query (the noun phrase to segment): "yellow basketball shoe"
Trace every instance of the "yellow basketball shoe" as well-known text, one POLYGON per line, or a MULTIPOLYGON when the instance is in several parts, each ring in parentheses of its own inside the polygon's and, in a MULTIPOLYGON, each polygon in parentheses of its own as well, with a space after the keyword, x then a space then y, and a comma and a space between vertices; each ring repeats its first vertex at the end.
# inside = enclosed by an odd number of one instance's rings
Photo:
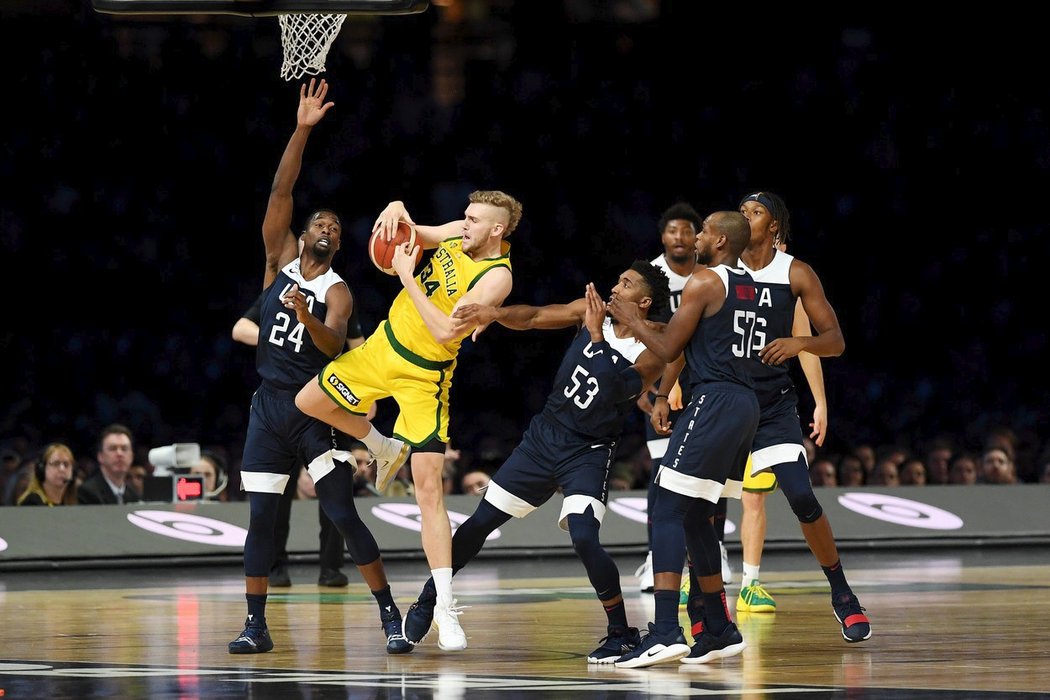
POLYGON ((773 598, 760 583, 758 580, 753 580, 746 586, 741 588, 737 601, 736 610, 741 612, 762 613, 772 613, 776 611, 776 603, 773 598))

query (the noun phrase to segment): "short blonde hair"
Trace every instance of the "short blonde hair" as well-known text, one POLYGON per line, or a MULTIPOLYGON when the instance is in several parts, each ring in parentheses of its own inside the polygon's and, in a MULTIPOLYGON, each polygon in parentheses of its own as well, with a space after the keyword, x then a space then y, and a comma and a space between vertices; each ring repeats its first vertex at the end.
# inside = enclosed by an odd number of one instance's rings
POLYGON ((508 222, 502 238, 510 236, 520 222, 522 215, 522 204, 514 197, 501 191, 485 191, 479 190, 471 193, 469 197, 469 203, 481 203, 491 205, 506 210, 508 214, 508 222))

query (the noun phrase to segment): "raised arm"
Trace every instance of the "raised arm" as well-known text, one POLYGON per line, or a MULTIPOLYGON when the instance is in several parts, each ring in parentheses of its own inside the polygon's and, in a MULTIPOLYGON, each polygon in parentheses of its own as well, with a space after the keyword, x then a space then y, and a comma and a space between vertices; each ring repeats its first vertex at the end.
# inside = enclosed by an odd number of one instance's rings
POLYGON ((272 185, 262 228, 265 251, 265 266, 263 288, 267 287, 273 282, 282 266, 288 263, 298 255, 298 241, 291 228, 293 208, 293 189, 301 168, 303 152, 310 132, 334 103, 324 101, 329 86, 323 78, 315 87, 315 78, 310 78, 309 86, 301 85, 296 128, 288 142, 277 169, 272 185))

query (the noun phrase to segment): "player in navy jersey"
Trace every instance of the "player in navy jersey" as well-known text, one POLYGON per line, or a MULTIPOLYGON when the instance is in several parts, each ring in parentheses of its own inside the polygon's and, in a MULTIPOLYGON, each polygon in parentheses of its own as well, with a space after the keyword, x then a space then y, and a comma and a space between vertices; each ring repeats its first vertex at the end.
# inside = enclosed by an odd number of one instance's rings
MULTIPOLYGON (((618 568, 599 541, 599 529, 606 509, 611 461, 627 415, 634 410, 634 398, 662 372, 664 363, 637 341, 633 335, 607 317, 605 305, 592 285, 588 285, 585 296, 568 304, 538 307, 518 305, 499 308, 472 304, 459 307, 453 316, 478 325, 479 332, 494 321, 514 330, 551 329, 580 326, 561 363, 543 411, 534 417, 517 448, 494 474, 476 511, 457 529, 452 542, 453 572, 461 570, 481 549, 488 535, 513 517, 524 518, 560 490, 565 495, 558 523, 568 533, 607 616, 608 634, 588 657, 589 663, 609 663, 640 642, 638 630, 628 625, 618 568)), ((610 297, 637 308, 642 318, 666 306, 668 295, 667 279, 660 270, 646 261, 637 261, 621 275, 610 297)), ((436 595, 432 579, 406 614, 405 633, 411 643, 419 643, 430 628, 436 595)))
POLYGON ((227 646, 231 654, 263 653, 273 648, 265 617, 269 572, 275 553, 275 527, 280 499, 293 468, 304 463, 314 481, 319 503, 344 539, 352 557, 379 606, 389 653, 404 653, 412 649, 403 636, 401 616, 393 600, 376 540, 361 520, 352 499, 355 461, 350 453, 349 438, 297 409, 294 399, 301 387, 343 350, 353 302, 347 283, 331 268, 333 257, 340 247, 342 229, 338 215, 326 208, 311 213, 299 237, 292 232, 293 191, 310 131, 334 104, 326 101, 327 82, 310 79, 309 88, 301 85, 296 128, 287 144, 275 174, 262 227, 265 262, 256 363, 262 382, 253 396, 241 467, 241 482, 249 498, 250 520, 243 554, 248 615, 242 633, 227 646))
POLYGON ((844 339, 834 310, 828 301, 819 278, 809 265, 775 247, 778 241, 786 243, 789 226, 788 210, 781 198, 772 192, 756 192, 741 199, 740 210, 750 221, 751 239, 741 258, 741 264, 755 278, 760 312, 768 323, 765 333, 769 341, 763 350, 764 363, 754 363, 756 390, 761 406, 761 419, 753 448, 752 473, 772 470, 793 512, 799 520, 803 535, 830 583, 833 608, 846 642, 860 642, 871 637, 870 623, 846 579, 829 521, 814 493, 810 479, 798 412, 798 396, 789 372, 789 361, 803 351, 818 357, 838 356, 844 351, 844 339), (812 326, 812 335, 792 336, 793 325, 799 301, 812 326))
POLYGON ((705 267, 695 270, 683 291, 681 303, 662 333, 649 327, 634 309, 612 298, 609 312, 662 359, 671 363, 683 353, 691 374, 690 402, 673 428, 668 449, 656 477, 658 487, 652 515, 655 618, 639 646, 615 660, 616 667, 635 668, 683 659, 684 663, 702 663, 740 653, 746 645, 730 616, 725 597, 718 538, 712 519, 720 497, 740 497, 743 473, 759 418, 759 405, 753 389, 751 357, 758 354, 756 336, 762 329, 753 279, 736 265, 750 237, 748 222, 740 212, 718 211, 706 217, 696 241, 697 262, 705 267), (678 620, 680 582, 687 547, 705 602, 703 626, 691 651, 678 620))

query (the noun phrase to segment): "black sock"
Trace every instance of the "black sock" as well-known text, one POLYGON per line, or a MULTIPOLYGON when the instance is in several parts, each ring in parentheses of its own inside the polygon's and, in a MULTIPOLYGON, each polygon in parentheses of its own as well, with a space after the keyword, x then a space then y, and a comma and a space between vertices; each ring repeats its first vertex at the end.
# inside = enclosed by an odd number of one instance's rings
POLYGON ((611 606, 603 606, 607 615, 609 632, 612 633, 614 628, 617 628, 617 631, 624 630, 628 627, 628 623, 626 613, 624 601, 623 600, 611 606))
POLYGON ((393 599, 390 586, 388 585, 382 589, 377 591, 371 591, 379 606, 381 614, 381 620, 385 622, 394 619, 399 619, 401 615, 393 599))
POLYGON ((851 589, 845 577, 844 571, 840 560, 830 567, 821 567, 831 586, 831 593, 834 600, 844 595, 848 595, 852 593, 851 589))
POLYGON ((268 595, 246 594, 249 621, 254 625, 265 626, 266 622, 265 617, 265 608, 268 595))

